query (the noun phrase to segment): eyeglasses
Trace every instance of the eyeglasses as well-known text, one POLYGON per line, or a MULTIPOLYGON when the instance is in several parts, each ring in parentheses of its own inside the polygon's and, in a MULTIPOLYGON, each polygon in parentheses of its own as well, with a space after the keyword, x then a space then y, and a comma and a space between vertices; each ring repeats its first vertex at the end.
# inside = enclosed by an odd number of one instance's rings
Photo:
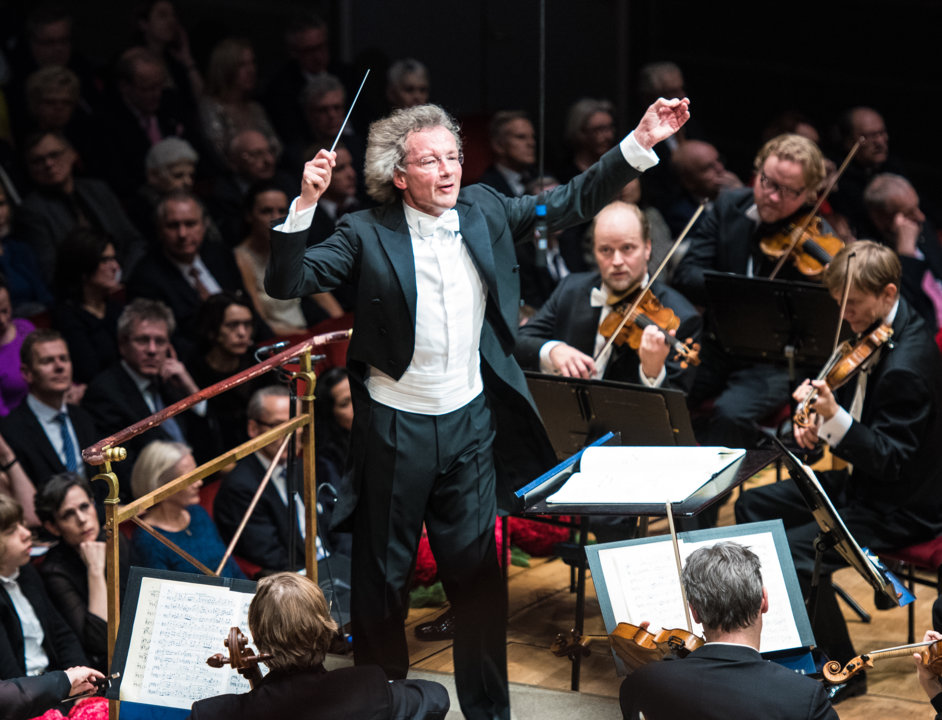
POLYGON ((761 170, 759 177, 761 187, 769 193, 778 193, 780 197, 784 198, 797 199, 803 194, 805 188, 799 189, 791 188, 780 184, 772 180, 761 170))
POLYGON ((403 161, 403 165, 407 165, 411 164, 416 165, 423 171, 430 172, 436 170, 443 162, 447 167, 462 166, 464 158, 463 153, 451 154, 443 157, 432 155, 409 161, 403 161))

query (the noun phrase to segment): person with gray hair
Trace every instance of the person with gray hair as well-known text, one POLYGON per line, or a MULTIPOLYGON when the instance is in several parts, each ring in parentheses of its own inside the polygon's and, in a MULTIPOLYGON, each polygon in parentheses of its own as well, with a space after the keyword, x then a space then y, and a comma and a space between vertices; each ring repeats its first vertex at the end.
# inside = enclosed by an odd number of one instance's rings
POLYGON ((563 172, 562 178, 567 179, 586 170, 615 144, 616 136, 614 106, 609 100, 582 98, 573 104, 568 110, 565 128, 565 139, 572 151, 571 166, 563 172))
POLYGON ((429 74, 425 65, 416 59, 406 58, 394 62, 390 67, 387 73, 386 96, 392 109, 408 108, 427 103, 429 98, 429 74))
POLYGON ((693 620, 702 625, 706 644, 681 660, 653 662, 642 666, 627 677, 621 686, 620 701, 625 720, 636 720, 642 712, 646 720, 671 720, 682 717, 691 720, 761 719, 774 718, 781 720, 836 720, 837 716, 822 685, 783 666, 763 659, 759 652, 764 613, 769 609, 768 593, 763 585, 760 560, 753 551, 735 542, 726 541, 696 549, 687 559, 682 574, 682 581, 693 620))
POLYGON ((199 154, 187 140, 177 137, 168 137, 150 147, 145 157, 145 165, 148 186, 152 188, 161 196, 175 190, 191 191, 193 187, 196 167, 199 160, 199 154))
MULTIPOLYGON (((285 222, 274 229, 265 289, 274 297, 287 298, 332 289, 345 280, 357 280, 357 312, 347 361, 355 411, 351 442, 353 494, 341 499, 354 528, 352 614, 356 664, 380 663, 391 679, 405 677, 410 663, 403 622, 407 610, 408 584, 424 522, 457 623, 454 651, 456 680, 462 710, 467 718, 510 718, 506 660, 506 596, 498 565, 494 531, 498 492, 507 500, 513 487, 540 474, 557 462, 513 354, 519 306, 519 281, 514 243, 533 236, 537 197, 508 198, 481 184, 461 189, 463 155, 457 123, 440 106, 424 105, 397 111, 371 125, 366 154, 366 186, 380 207, 345 215, 331 236, 307 248, 311 217, 331 178, 337 155, 322 149, 304 168, 300 197, 294 200, 285 222)), ((687 101, 659 101, 648 110, 635 131, 588 172, 546 194, 546 223, 555 229, 584 221, 630 180, 657 161, 650 148, 676 131, 690 117, 687 101)))

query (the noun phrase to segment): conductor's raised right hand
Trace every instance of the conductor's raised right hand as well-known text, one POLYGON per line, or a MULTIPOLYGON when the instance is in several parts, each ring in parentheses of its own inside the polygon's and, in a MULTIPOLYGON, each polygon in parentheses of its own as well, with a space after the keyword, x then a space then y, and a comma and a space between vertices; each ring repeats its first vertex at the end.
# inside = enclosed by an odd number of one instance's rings
POLYGON ((332 169, 336 163, 336 153, 322 148, 314 158, 305 164, 302 176, 300 196, 295 209, 301 211, 313 206, 318 202, 320 197, 330 184, 332 173, 332 169))

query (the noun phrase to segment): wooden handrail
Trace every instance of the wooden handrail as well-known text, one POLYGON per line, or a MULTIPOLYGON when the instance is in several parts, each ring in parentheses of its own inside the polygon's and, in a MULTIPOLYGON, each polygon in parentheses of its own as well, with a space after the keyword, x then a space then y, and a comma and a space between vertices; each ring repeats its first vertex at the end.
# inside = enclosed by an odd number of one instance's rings
POLYGON ((83 460, 89 464, 99 466, 112 458, 106 458, 105 449, 122 446, 130 439, 139 435, 201 402, 255 378, 312 348, 344 341, 351 337, 352 331, 344 330, 313 336, 276 354, 264 361, 199 391, 94 444, 82 451, 83 460))

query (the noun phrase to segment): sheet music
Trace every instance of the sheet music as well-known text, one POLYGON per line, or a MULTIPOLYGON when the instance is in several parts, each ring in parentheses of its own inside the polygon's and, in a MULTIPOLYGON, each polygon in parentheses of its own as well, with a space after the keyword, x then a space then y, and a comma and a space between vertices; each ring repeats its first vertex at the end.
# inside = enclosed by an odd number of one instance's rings
POLYGON ((605 446, 587 448, 581 458, 579 472, 573 474, 560 490, 546 499, 548 504, 614 504, 682 502, 725 468, 745 455, 745 450, 720 447, 654 447, 605 446))
POLYGON ((221 694, 247 692, 250 688, 248 681, 227 667, 216 669, 206 664, 206 659, 217 652, 228 654, 223 642, 232 626, 239 626, 248 637, 247 612, 253 595, 221 587, 146 577, 141 580, 140 593, 120 695, 122 700, 188 710, 196 700, 221 694))
MULTIPOLYGON (((687 623, 671 540, 667 536, 664 541, 600 550, 599 556, 615 621, 637 625, 646 620, 651 622, 651 629, 687 629, 687 623)), ((763 583, 769 595, 769 611, 764 615, 760 646, 762 652, 792 649, 801 645, 798 629, 794 619, 772 534, 765 532, 726 538, 749 548, 760 558, 763 583)), ((686 542, 678 539, 682 563, 697 548, 716 544, 727 539, 716 539, 698 542, 686 542)), ((702 636, 702 627, 694 622, 694 632, 702 636)))

